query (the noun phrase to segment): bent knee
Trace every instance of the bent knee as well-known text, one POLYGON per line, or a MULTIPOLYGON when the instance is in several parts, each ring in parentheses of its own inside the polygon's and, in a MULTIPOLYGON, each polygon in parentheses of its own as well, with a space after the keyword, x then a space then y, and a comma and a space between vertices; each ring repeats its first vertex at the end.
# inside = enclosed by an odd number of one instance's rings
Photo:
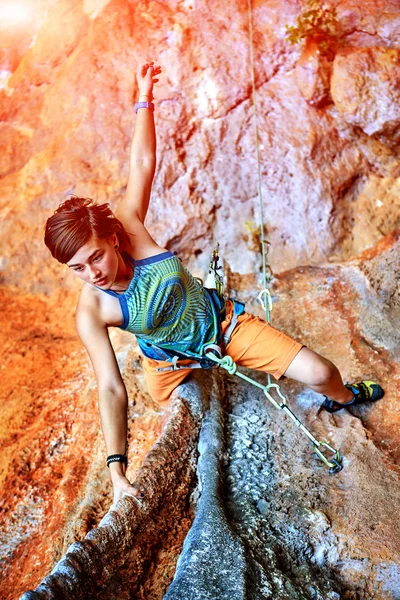
POLYGON ((340 376, 339 372, 334 364, 327 359, 304 346, 295 357, 284 374, 288 377, 296 380, 310 386, 322 386, 332 381, 335 377, 340 376))
POLYGON ((310 380, 307 384, 315 386, 324 385, 330 382, 335 376, 337 372, 337 369, 334 364, 327 359, 319 356, 315 361, 310 370, 310 380))

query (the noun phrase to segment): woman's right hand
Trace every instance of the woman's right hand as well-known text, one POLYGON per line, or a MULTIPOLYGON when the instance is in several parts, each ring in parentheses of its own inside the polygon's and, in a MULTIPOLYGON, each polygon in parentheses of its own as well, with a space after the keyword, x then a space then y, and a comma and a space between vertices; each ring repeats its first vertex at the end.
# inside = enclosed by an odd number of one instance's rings
POLYGON ((156 77, 161 73, 161 69, 160 65, 154 65, 154 61, 152 61, 139 67, 136 76, 137 81, 139 90, 139 96, 148 96, 148 101, 151 101, 153 98, 153 85, 160 80, 156 77))
POLYGON ((114 504, 121 498, 125 495, 129 495, 139 499, 143 498, 143 494, 139 490, 133 486, 125 476, 121 475, 117 477, 114 477, 112 481, 114 494, 113 501, 114 504))

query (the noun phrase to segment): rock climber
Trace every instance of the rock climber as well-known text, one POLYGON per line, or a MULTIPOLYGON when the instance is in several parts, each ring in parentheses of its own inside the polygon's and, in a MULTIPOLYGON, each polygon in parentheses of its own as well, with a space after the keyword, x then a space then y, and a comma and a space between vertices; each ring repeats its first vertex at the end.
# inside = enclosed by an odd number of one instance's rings
POLYGON ((128 182, 125 194, 114 215, 107 203, 99 205, 90 199, 72 197, 60 205, 46 223, 45 242, 53 257, 73 271, 83 282, 76 311, 77 331, 89 355, 97 381, 100 414, 115 502, 125 494, 137 497, 139 492, 126 478, 127 453, 127 394, 108 332, 109 327, 120 327, 135 334, 144 357, 143 366, 150 396, 161 405, 168 403, 171 393, 199 363, 205 366, 204 347, 208 344, 221 344, 225 335, 224 353, 232 357, 237 365, 270 373, 278 380, 283 376, 297 380, 325 397, 322 407, 332 413, 349 406, 380 399, 384 393, 380 385, 370 380, 344 385, 336 365, 261 319, 245 312, 243 304, 230 299, 223 306, 212 292, 206 289, 188 271, 177 256, 157 244, 145 227, 145 222, 156 165, 156 136, 154 118, 153 89, 161 72, 161 67, 149 62, 139 67, 136 76, 139 94, 135 107, 136 121, 131 147, 128 182))

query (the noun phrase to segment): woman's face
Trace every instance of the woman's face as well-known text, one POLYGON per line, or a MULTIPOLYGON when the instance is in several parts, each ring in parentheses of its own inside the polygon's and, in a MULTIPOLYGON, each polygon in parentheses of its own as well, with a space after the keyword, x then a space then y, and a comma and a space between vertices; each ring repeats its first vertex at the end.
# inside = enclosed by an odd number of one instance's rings
POLYGON ((93 237, 77 251, 75 255, 68 261, 67 265, 79 278, 88 283, 105 289, 109 289, 117 278, 119 262, 118 255, 116 248, 118 241, 116 235, 110 238, 104 239, 98 239, 93 237))

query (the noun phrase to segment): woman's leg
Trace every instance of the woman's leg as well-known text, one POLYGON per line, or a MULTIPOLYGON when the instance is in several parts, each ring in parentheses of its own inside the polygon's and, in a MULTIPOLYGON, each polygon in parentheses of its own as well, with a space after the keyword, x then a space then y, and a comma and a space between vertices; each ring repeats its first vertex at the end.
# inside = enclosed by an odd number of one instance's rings
POLYGON ((349 389, 345 387, 338 369, 332 362, 304 346, 294 358, 283 375, 296 380, 302 382, 315 391, 343 404, 352 401, 354 395, 349 389))
MULTIPOLYGON (((337 368, 332 362, 305 347, 282 332, 276 329, 260 318, 245 313, 238 318, 238 324, 232 334, 231 340, 226 347, 226 353, 231 356, 238 365, 267 372, 279 379, 284 375, 301 382, 317 392, 327 396, 321 406, 330 413, 335 412, 348 404, 358 404, 369 401, 376 401, 383 397, 384 391, 377 382, 364 380, 358 383, 344 384, 337 368)), ((231 316, 229 313, 227 319, 222 325, 224 331, 227 327, 231 316)))
MULTIPOLYGON (((332 362, 305 347, 300 343, 270 325, 264 319, 245 313, 238 320, 238 325, 233 332, 230 343, 226 346, 226 353, 232 356, 237 364, 245 367, 268 372, 278 380, 284 375, 300 382, 334 401, 344 404, 352 401, 354 393, 344 386, 342 379, 338 370, 332 362)), ((223 322, 223 330, 227 328, 227 323, 223 322)))

